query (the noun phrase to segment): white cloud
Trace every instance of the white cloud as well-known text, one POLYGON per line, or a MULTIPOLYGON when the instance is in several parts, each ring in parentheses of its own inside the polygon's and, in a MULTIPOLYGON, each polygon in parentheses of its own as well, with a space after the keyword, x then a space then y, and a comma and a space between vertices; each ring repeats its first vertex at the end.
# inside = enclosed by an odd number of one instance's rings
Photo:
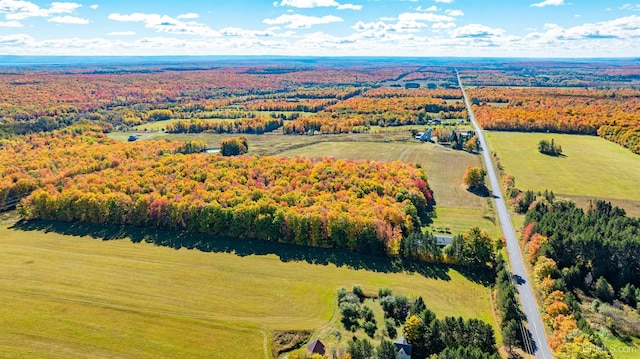
MULTIPOLYGON (((328 7, 335 7, 339 10, 343 10, 347 9, 354 10, 361 10, 363 5, 345 4, 341 4, 334 0, 283 0, 278 4, 281 6, 289 6, 299 8, 305 8, 328 7)), ((277 1, 273 3, 276 7, 278 3, 277 1)))
POLYGON ((455 29, 450 32, 451 36, 457 38, 487 38, 497 36, 501 36, 506 32, 502 29, 494 28, 484 25, 478 24, 470 24, 455 29))
POLYGON ((220 34, 206 25, 191 21, 185 22, 165 15, 140 13, 126 14, 112 13, 107 18, 111 20, 121 22, 143 22, 146 28, 150 28, 158 32, 163 32, 167 33, 191 35, 210 36, 217 36, 220 34))
POLYGON ((177 19, 192 19, 199 18, 200 16, 199 14, 195 13, 187 13, 185 14, 181 14, 177 16, 177 19))
POLYGON ((56 14, 73 13, 78 8, 82 6, 81 4, 69 2, 52 2, 50 8, 43 8, 31 2, 22 0, 0 0, 0 13, 4 13, 7 20, 23 20, 32 17, 48 17, 51 15, 56 14))
POLYGON ((431 5, 433 6, 426 8, 422 8, 422 6, 419 6, 415 9, 418 11, 425 11, 429 12, 438 11, 438 9, 435 5, 431 5))
POLYGON ((623 5, 618 9, 623 10, 640 11, 640 4, 628 4, 628 3, 623 5))
POLYGON ((457 17, 464 16, 464 12, 461 10, 455 10, 447 9, 445 12, 446 14, 450 16, 457 17))
POLYGON ((59 16, 53 17, 48 20, 49 22, 65 24, 71 24, 84 25, 89 24, 90 20, 72 16, 67 16, 59 16))
POLYGON ((543 42, 550 43, 558 41, 573 40, 626 39, 628 40, 633 39, 636 41, 640 38, 640 16, 634 15, 596 23, 589 23, 564 29, 556 24, 545 24, 545 28, 546 32, 535 32, 528 35, 528 38, 535 39, 543 42))
POLYGON ((450 4, 454 2, 453 0, 435 0, 436 3, 443 3, 450 4))
POLYGON ((341 4, 337 6, 338 11, 339 10, 343 10, 347 9, 354 10, 360 10, 362 9, 362 5, 346 4, 341 4))
POLYGON ((285 14, 273 19, 264 19, 263 23, 271 25, 277 25, 288 24, 284 27, 289 28, 309 28, 314 25, 332 23, 337 22, 341 22, 344 20, 339 17, 331 15, 320 17, 309 16, 298 14, 285 14))
POLYGON ((456 24, 452 22, 446 22, 448 23, 442 22, 438 22, 434 24, 433 24, 432 28, 435 29, 447 29, 456 27, 456 24))
POLYGON ((337 1, 333 0, 283 0, 280 2, 280 6, 288 6, 300 8, 328 7, 336 7, 340 5, 337 1))
POLYGON ((379 20, 382 21, 393 21, 398 20, 394 17, 380 17, 379 20))
POLYGON ((537 3, 532 4, 529 6, 536 7, 555 6, 565 5, 564 4, 564 0, 544 0, 544 1, 537 3))
POLYGON ((403 13, 398 16, 399 21, 424 21, 433 22, 454 21, 454 17, 444 15, 429 13, 403 13))
POLYGON ((136 32, 134 31, 118 31, 114 32, 110 32, 106 34, 109 36, 131 36, 136 35, 136 32))
POLYGON ((94 4, 89 7, 94 10, 98 8, 99 6, 98 4, 94 4))
POLYGON ((7 22, 0 21, 0 27, 9 27, 16 28, 23 27, 23 24, 18 21, 12 20, 10 21, 5 21, 7 22))

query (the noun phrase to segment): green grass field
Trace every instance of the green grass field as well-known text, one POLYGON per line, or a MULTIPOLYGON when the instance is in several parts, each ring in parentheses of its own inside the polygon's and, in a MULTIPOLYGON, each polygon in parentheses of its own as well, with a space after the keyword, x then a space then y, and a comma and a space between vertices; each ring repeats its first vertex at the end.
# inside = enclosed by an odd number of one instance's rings
POLYGON ((552 190, 558 196, 574 199, 579 205, 584 205, 591 199, 596 198, 608 200, 626 209, 630 215, 640 216, 640 187, 637 182, 640 177, 640 156, 634 154, 618 145, 595 136, 506 132, 486 132, 492 150, 496 151, 506 173, 514 175, 517 187, 523 190, 530 189, 536 191, 552 190), (543 139, 550 141, 554 139, 556 144, 562 146, 564 156, 558 157, 544 155, 537 151, 537 143, 543 139))
POLYGON ((331 342, 334 331, 338 330, 335 299, 336 288, 360 284, 368 293, 387 287, 411 297, 422 296, 429 307, 440 317, 450 315, 479 318, 494 325, 490 307, 490 290, 449 268, 422 264, 413 272, 402 271, 383 258, 365 257, 352 253, 289 246, 263 242, 217 240, 204 251, 157 246, 140 240, 151 237, 161 241, 174 236, 185 236, 178 232, 142 232, 138 229, 34 222, 15 225, 0 224, 0 301, 0 357, 94 358, 99 357, 140 358, 174 357, 205 358, 264 358, 272 330, 316 329, 314 336, 331 342))

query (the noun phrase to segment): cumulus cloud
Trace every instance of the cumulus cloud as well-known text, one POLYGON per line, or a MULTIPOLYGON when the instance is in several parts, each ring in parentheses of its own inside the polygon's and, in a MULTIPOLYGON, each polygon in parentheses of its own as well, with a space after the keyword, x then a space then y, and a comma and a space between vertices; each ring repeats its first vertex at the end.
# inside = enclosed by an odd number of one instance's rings
POLYGON ((536 7, 555 6, 565 5, 564 4, 564 0, 544 0, 544 1, 537 3, 532 4, 529 6, 536 7))
POLYGON ((208 36, 217 36, 219 34, 206 25, 191 21, 184 22, 180 20, 166 15, 139 13, 126 14, 112 13, 107 18, 111 20, 121 22, 140 22, 144 23, 146 28, 152 29, 158 32, 177 34, 208 36))
POLYGON ((494 28, 484 25, 478 24, 470 24, 468 25, 462 26, 451 31, 451 36, 457 38, 485 38, 497 36, 501 36, 506 32, 502 29, 494 28))
POLYGON ((338 11, 339 10, 343 10, 347 9, 354 10, 360 10, 362 9, 362 5, 346 4, 341 4, 337 6, 338 11))
POLYGON ((181 14, 177 16, 177 19, 192 19, 199 18, 200 16, 199 14, 195 13, 187 13, 185 14, 181 14))
POLYGON ((432 28, 435 29, 447 29, 456 27, 456 24, 452 22, 446 22, 448 23, 443 22, 439 22, 434 24, 433 24, 432 28))
POLYGON ((455 10, 447 9, 445 12, 446 14, 450 16, 457 17, 464 16, 464 12, 461 10, 455 10))
POLYGON ((403 13, 398 16, 399 21, 422 21, 435 22, 450 21, 454 21, 454 17, 444 15, 429 13, 410 13, 406 12, 408 13, 403 13))
POLYGON ((453 0, 435 0, 436 3, 443 3, 450 4, 454 2, 453 0))
POLYGON ((320 17, 310 16, 298 14, 285 14, 272 19, 267 18, 263 20, 263 23, 271 25, 281 25, 288 24, 284 27, 289 28, 309 28, 314 25, 341 22, 344 20, 339 17, 331 15, 320 17))
POLYGON ((32 17, 48 17, 52 15, 59 14, 72 13, 83 5, 71 2, 52 2, 50 8, 43 8, 29 1, 19 0, 0 0, 0 13, 4 13, 7 20, 23 20, 32 17))
POLYGON ((89 24, 90 20, 73 16, 55 16, 57 17, 53 17, 48 20, 50 22, 64 24, 69 24, 84 25, 89 24))
POLYGON ((551 42, 559 40, 579 40, 590 39, 594 40, 601 39, 636 39, 640 38, 640 16, 634 15, 596 23, 588 23, 581 25, 568 28, 564 28, 556 24, 545 24, 545 32, 535 32, 528 35, 529 38, 544 40, 546 42, 551 42))
POLYGON ((433 6, 426 8, 422 8, 422 6, 419 6, 415 9, 418 11, 425 11, 429 12, 438 11, 438 9, 435 5, 431 5, 433 6))
POLYGON ((98 8, 99 6, 98 4, 94 4, 89 7, 94 10, 98 8))
POLYGON ((627 10, 636 11, 640 11, 640 4, 627 4, 629 3, 622 5, 620 8, 620 10, 627 10))
MULTIPOLYGON (((341 4, 334 0, 282 0, 279 4, 279 6, 287 6, 299 8, 305 8, 328 7, 335 7, 339 10, 349 9, 354 10, 361 10, 363 5, 345 4, 341 4)), ((274 6, 278 6, 278 1, 274 2, 274 6)))

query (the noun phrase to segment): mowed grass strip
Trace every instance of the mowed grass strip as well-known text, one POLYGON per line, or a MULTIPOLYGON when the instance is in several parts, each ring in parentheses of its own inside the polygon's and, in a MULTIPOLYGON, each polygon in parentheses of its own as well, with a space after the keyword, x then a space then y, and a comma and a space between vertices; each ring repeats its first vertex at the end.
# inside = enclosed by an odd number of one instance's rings
MULTIPOLYGON (((0 299, 3 304, 0 310, 0 357, 110 357, 133 358, 181 357, 264 358, 264 335, 276 330, 317 329, 336 321, 335 293, 337 288, 361 284, 368 292, 387 287, 410 297, 422 296, 427 304, 440 318, 447 315, 479 318, 492 324, 489 289, 467 279, 453 269, 420 265, 428 273, 438 273, 429 277, 414 273, 374 270, 383 259, 363 257, 349 252, 338 268, 331 259, 304 257, 311 248, 286 246, 267 242, 220 243, 210 253, 192 249, 175 249, 127 239, 102 241, 85 236, 60 234, 43 228, 18 230, 4 225, 0 227, 0 299), (370 269, 352 269, 348 264, 369 261, 370 269)), ((75 233, 72 225, 56 224, 58 232, 75 233)))
POLYGON ((551 190, 557 195, 565 195, 592 199, 596 198, 610 200, 633 212, 637 211, 640 200, 640 186, 637 181, 640 177, 640 156, 634 154, 621 146, 598 137, 577 135, 532 133, 504 132, 486 131, 491 149, 496 151, 506 173, 514 175, 516 180, 516 186, 521 189, 538 191, 551 190), (562 147, 564 156, 548 156, 538 152, 537 145, 540 140, 553 140, 562 147))

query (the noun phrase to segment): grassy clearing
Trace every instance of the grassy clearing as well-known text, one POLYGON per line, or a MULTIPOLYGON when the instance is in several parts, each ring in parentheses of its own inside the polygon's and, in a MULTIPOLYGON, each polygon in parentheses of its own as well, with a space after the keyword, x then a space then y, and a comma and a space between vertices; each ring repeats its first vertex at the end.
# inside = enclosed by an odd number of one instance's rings
POLYGON ((470 208, 448 207, 436 207, 436 218, 433 219, 432 228, 448 228, 452 234, 458 234, 468 232, 469 228, 474 226, 478 226, 486 231, 493 238, 497 238, 500 234, 500 229, 496 218, 488 216, 493 214, 488 211, 486 218, 478 219, 479 214, 477 209, 470 208))
POLYGON ((614 359, 637 359, 640 355, 640 338, 631 338, 630 342, 622 342, 619 338, 612 336, 606 336, 602 337, 604 345, 612 352, 614 359))
POLYGON ((265 336, 276 330, 318 329, 314 335, 329 340, 338 327, 334 293, 337 288, 360 284, 368 293, 387 286, 396 293, 415 297, 420 295, 439 317, 448 315, 479 318, 493 324, 488 288, 467 279, 457 271, 446 267, 421 264, 414 272, 401 271, 382 258, 360 256, 354 253, 288 246, 264 242, 216 240, 204 251, 193 249, 174 249, 138 241, 148 237, 160 241, 185 234, 178 232, 145 231, 136 229, 43 222, 29 222, 10 227, 6 224, 0 225, 0 250, 3 254, 0 265, 0 357, 92 358, 97 357, 144 358, 159 357, 255 358, 264 357, 265 336), (88 233, 99 238, 121 238, 116 240, 101 240, 88 237, 88 233))
POLYGON ((630 215, 640 216, 640 187, 637 182, 640 177, 640 157, 616 144, 594 136, 586 136, 554 134, 504 132, 486 132, 491 149, 496 151, 506 172, 515 176, 517 187, 524 190, 529 189, 536 191, 552 190, 558 196, 576 199, 578 203, 585 203, 590 199, 596 198, 609 200, 626 209, 630 215), (544 139, 550 141, 554 139, 556 144, 562 146, 564 156, 558 157, 543 155, 536 150, 538 142, 544 139))

